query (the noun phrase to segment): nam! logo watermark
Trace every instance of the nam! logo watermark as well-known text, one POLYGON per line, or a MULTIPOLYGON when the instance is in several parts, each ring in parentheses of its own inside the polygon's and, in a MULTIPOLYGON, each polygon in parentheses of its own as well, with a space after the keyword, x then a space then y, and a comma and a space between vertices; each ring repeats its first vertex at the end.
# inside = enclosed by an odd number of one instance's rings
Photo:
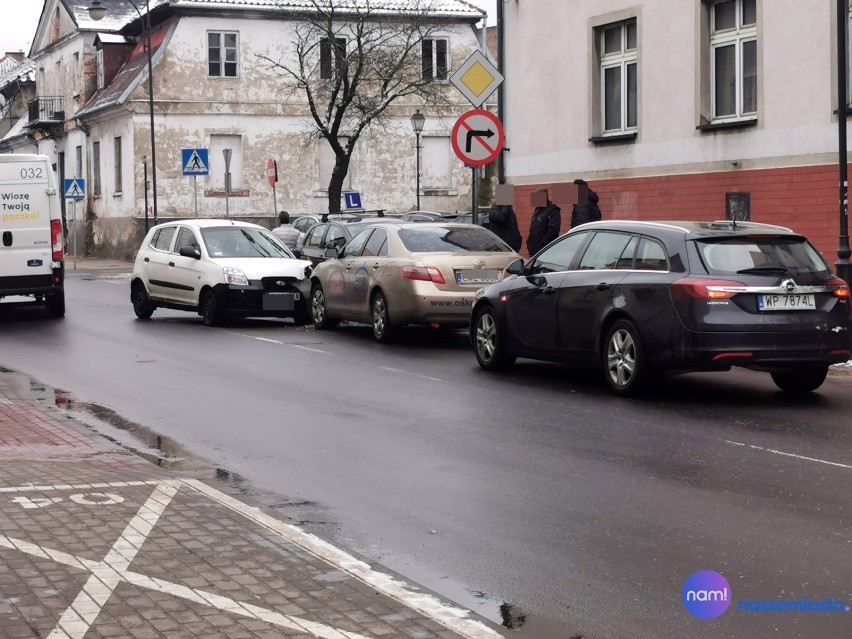
POLYGON ((690 614, 701 619, 712 619, 724 614, 731 602, 731 590, 726 578, 719 573, 711 570, 702 570, 691 575, 684 583, 681 594, 683 605, 690 614))

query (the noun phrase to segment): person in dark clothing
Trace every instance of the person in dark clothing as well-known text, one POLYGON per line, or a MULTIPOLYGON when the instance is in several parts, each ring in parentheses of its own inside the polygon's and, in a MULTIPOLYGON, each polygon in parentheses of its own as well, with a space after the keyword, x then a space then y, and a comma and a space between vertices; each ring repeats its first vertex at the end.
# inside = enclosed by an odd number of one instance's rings
POLYGON ((489 211, 489 228, 493 233, 499 237, 516 252, 520 250, 522 243, 522 238, 519 229, 516 215, 512 205, 505 205, 493 204, 489 211))
MULTIPOLYGON (((536 207, 533 213, 528 236, 526 242, 530 257, 559 236, 561 224, 561 209, 553 203, 547 196, 546 205, 536 207)), ((546 189, 540 189, 536 192, 547 194, 546 189)))
POLYGON ((571 228, 590 222, 601 220, 601 209, 598 207, 599 197, 596 192, 589 187, 583 179, 578 179, 573 182, 581 188, 587 190, 587 196, 584 203, 574 205, 572 210, 571 223, 571 228))

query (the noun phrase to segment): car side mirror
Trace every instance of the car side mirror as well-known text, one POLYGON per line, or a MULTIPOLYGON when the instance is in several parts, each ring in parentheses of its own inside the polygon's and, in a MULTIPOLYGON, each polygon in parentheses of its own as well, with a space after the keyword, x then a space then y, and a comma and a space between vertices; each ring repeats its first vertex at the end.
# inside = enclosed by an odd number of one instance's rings
POLYGON ((519 275, 523 273, 525 264, 523 259, 520 258, 515 260, 508 264, 506 268, 506 273, 513 275, 519 275))
POLYGON ((186 245, 179 248, 179 253, 181 256, 194 258, 195 259, 201 259, 201 253, 199 248, 192 246, 186 245))
POLYGON ((291 249, 291 252, 295 258, 300 259, 302 256, 302 251, 299 249, 291 249))
POLYGON ((327 246, 324 255, 327 258, 335 258, 339 257, 339 251, 337 247, 331 242, 327 246))

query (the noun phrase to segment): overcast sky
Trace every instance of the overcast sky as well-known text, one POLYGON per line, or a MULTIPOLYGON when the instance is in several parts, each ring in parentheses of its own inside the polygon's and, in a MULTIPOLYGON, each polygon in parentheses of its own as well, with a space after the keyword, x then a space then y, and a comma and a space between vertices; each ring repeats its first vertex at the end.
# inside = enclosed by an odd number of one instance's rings
MULTIPOLYGON (((44 0, 0 0, 0 53, 23 50, 25 54, 29 52, 30 45, 37 26, 44 0)), ((467 0, 473 4, 487 11, 489 15, 489 24, 495 24, 496 18, 496 0, 467 0)))

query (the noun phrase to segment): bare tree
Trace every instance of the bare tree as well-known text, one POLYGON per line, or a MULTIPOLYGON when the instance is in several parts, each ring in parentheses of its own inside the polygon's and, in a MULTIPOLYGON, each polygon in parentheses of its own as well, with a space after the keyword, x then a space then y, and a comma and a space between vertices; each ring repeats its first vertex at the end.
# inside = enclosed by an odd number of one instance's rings
POLYGON ((375 0, 310 0, 311 8, 297 18, 293 56, 275 60, 267 56, 260 56, 285 78, 285 94, 306 100, 313 124, 306 133, 311 141, 322 139, 327 141, 335 155, 335 163, 328 185, 329 213, 340 212, 343 183, 349 170, 352 153, 365 130, 372 126, 385 126, 389 119, 388 109, 395 101, 414 95, 424 104, 437 107, 448 104, 445 87, 432 79, 439 70, 422 69, 421 43, 443 25, 434 8, 434 0, 410 0, 405 8, 393 12, 374 8, 375 0))

